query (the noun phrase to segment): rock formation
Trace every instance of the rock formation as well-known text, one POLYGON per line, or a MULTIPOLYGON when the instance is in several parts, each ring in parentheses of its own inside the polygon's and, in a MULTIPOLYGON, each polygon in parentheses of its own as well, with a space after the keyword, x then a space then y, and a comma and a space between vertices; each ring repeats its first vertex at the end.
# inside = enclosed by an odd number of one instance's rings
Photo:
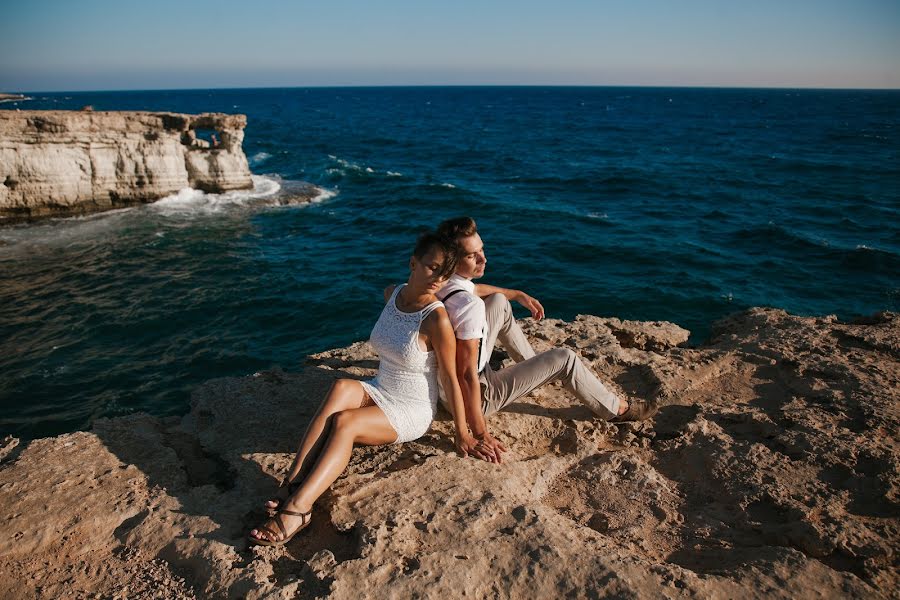
POLYGON ((210 113, 195 115, 141 112, 45 111, 4 111, 0 112, 0 222, 54 215, 80 214, 153 201, 188 187, 215 192, 252 188, 249 166, 241 147, 246 123, 246 116, 210 113), (198 130, 217 137, 219 142, 216 146, 196 135, 198 130))
POLYGON ((594 420, 559 387, 549 386, 490 419, 491 428, 511 450, 502 466, 457 457, 452 450, 452 421, 445 414, 425 437, 406 445, 355 449, 349 470, 316 505, 313 524, 284 548, 248 548, 243 535, 263 518, 262 502, 274 491, 309 417, 335 377, 371 376, 377 363, 366 342, 313 356, 299 375, 277 371, 208 382, 194 392, 191 412, 182 419, 139 415, 96 422, 94 430, 19 444, 9 438, 0 452, 0 504, 5 508, 0 543, 0 597, 254 598, 465 597, 478 598, 609 597, 650 598, 896 598, 900 583, 900 450, 900 315, 882 314, 850 325, 831 318, 804 318, 769 309, 752 309, 719 322, 708 345, 684 348, 687 332, 669 323, 637 323, 582 315, 573 321, 526 322, 526 330, 537 347, 562 344, 577 351, 620 392, 657 401, 663 406, 652 422, 616 425, 594 420))

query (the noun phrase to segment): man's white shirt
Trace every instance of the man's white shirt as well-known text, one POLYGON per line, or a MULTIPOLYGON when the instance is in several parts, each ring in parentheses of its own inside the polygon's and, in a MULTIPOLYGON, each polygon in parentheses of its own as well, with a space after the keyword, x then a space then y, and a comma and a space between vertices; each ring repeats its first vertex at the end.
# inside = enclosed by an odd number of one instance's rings
POLYGON ((480 345, 478 367, 478 372, 483 371, 489 360, 489 351, 485 347, 487 340, 487 329, 486 310, 484 301, 475 294, 475 284, 470 280, 454 274, 450 278, 447 283, 437 294, 438 299, 448 298, 443 301, 452 325, 456 338, 461 340, 480 339, 480 345), (465 293, 452 293, 461 289, 465 293))

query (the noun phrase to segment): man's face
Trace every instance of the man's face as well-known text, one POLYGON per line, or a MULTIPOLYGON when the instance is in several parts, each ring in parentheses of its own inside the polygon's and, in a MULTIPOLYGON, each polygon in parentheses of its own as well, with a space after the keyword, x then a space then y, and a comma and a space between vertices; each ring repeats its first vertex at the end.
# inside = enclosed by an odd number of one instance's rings
POLYGON ((462 254, 457 265, 456 274, 462 277, 470 279, 477 279, 484 275, 486 264, 486 260, 483 243, 480 234, 476 233, 471 236, 460 238, 458 242, 460 246, 462 254))

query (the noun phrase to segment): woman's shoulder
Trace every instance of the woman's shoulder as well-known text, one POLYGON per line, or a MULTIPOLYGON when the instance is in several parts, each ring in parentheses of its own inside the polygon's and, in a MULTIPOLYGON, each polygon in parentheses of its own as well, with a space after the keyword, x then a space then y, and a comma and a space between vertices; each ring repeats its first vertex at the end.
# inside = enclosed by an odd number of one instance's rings
POLYGON ((395 290, 398 288, 398 284, 391 284, 384 289, 383 294, 385 303, 387 303, 390 299, 395 290))
POLYGON ((430 311, 424 318, 423 323, 426 327, 441 327, 445 324, 450 327, 450 320, 446 308, 442 302, 436 301, 430 311))

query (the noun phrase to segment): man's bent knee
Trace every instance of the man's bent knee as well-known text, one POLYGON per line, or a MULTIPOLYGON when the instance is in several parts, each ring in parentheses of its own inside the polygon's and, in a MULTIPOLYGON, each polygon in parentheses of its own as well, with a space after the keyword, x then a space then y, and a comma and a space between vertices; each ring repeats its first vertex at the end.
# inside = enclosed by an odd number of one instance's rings
POLYGON ((502 293, 495 293, 484 298, 485 305, 487 311, 496 310, 500 310, 504 312, 508 312, 511 311, 511 306, 509 301, 502 293))
POLYGON ((554 348, 546 352, 552 356, 554 362, 562 364, 568 364, 578 359, 578 355, 572 350, 568 348, 554 348))

